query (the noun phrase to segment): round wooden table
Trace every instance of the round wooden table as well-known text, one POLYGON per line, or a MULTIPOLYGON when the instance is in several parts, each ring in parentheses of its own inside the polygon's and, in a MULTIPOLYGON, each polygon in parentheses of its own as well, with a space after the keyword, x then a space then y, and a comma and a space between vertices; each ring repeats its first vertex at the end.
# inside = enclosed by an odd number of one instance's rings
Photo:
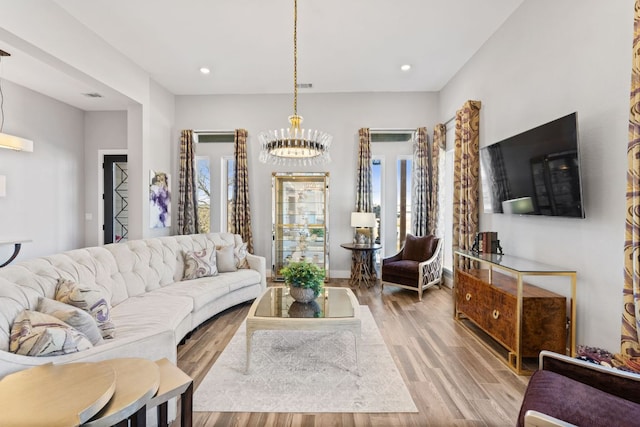
POLYGON ((50 363, 8 375, 0 381, 0 425, 5 426, 21 425, 26 426, 45 426, 49 427, 64 426, 75 426, 86 422, 110 401, 116 388, 116 372, 110 365, 91 363, 75 363, 64 365, 55 365, 50 363))
POLYGON ((93 363, 73 363, 61 365, 47 364, 8 375, 0 381, 0 426, 62 427, 83 425, 90 426, 110 426, 135 416, 139 426, 144 424, 146 417, 146 405, 158 390, 160 379, 160 368, 154 361, 138 358, 122 358, 93 363))
POLYGON ((119 358, 96 363, 107 368, 111 368, 115 371, 117 380, 114 394, 111 400, 92 418, 84 425, 93 427, 104 426, 111 426, 129 418, 135 416, 137 420, 137 425, 145 425, 146 415, 146 404, 157 392, 160 381, 160 370, 158 365, 152 361, 140 358, 119 358))

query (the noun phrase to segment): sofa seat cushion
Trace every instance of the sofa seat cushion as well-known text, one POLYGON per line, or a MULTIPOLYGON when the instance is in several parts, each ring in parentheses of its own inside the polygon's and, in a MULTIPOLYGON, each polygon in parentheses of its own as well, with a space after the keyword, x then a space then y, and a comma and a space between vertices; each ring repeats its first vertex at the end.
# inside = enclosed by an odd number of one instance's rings
POLYGON ((586 426, 618 426, 635 424, 640 418, 640 405, 636 403, 615 396, 551 371, 539 370, 532 375, 523 400, 518 420, 518 426, 524 426, 524 416, 527 410, 534 410, 575 425, 586 426))
POLYGON ((121 334, 125 337, 138 334, 144 331, 151 332, 166 330, 175 331, 185 318, 190 317, 193 310, 193 302, 191 298, 176 296, 168 299, 166 295, 151 292, 129 298, 112 309, 112 318, 118 332, 118 338, 121 334))
POLYGON ((382 265, 382 277, 384 281, 411 286, 418 287, 419 276, 418 272, 419 262, 411 260, 398 260, 400 261, 389 262, 382 265))
POLYGON ((261 283, 261 276, 256 270, 240 269, 234 272, 221 273, 213 277, 207 277, 186 281, 178 282, 151 292, 155 294, 162 294, 176 296, 184 296, 192 298, 193 302, 194 311, 198 311, 210 303, 238 289, 261 283))

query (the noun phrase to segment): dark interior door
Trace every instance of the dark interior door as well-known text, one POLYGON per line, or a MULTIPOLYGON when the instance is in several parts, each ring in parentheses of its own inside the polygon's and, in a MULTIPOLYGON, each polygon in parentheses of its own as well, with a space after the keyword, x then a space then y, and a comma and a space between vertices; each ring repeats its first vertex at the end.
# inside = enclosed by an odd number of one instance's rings
POLYGON ((103 227, 104 233, 104 244, 111 243, 127 240, 128 228, 128 188, 127 155, 105 155, 103 164, 104 182, 104 223, 103 227))

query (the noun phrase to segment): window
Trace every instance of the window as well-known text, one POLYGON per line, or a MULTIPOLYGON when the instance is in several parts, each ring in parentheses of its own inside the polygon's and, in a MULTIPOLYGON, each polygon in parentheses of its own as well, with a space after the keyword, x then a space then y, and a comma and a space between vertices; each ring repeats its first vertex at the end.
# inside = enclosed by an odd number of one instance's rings
POLYGON ((412 172, 412 158, 405 156, 401 156, 397 161, 397 188, 396 192, 397 196, 396 211, 396 249, 399 251, 405 239, 406 235, 411 230, 411 196, 412 190, 411 186, 412 172))
POLYGON ((230 229, 231 211, 234 196, 233 191, 234 186, 235 162, 233 155, 235 132, 196 133, 196 182, 198 207, 199 233, 216 232, 225 232, 230 229))
POLYGON ((222 205, 226 207, 225 211, 223 213, 223 223, 226 224, 226 230, 222 230, 229 232, 232 228, 231 222, 232 218, 231 213, 233 212, 235 195, 234 193, 235 185, 235 158, 230 156, 226 156, 222 159, 223 165, 223 184, 226 188, 225 195, 222 205))
POLYGON ((390 132, 371 132, 372 170, 372 200, 373 210, 378 220, 378 228, 373 232, 377 242, 383 245, 382 251, 378 251, 381 257, 391 256, 397 252, 407 230, 410 230, 411 200, 411 187, 412 131, 394 131, 390 132), (403 226, 402 240, 400 240, 401 229, 399 220, 401 215, 404 219, 403 226), (400 175, 404 176, 405 190, 401 190, 402 180, 400 175), (403 172, 399 171, 404 167, 403 172))
POLYGON ((210 173, 210 165, 209 158, 207 157, 196 156, 196 192, 198 216, 198 233, 206 233, 210 232, 210 210, 211 202, 210 173))

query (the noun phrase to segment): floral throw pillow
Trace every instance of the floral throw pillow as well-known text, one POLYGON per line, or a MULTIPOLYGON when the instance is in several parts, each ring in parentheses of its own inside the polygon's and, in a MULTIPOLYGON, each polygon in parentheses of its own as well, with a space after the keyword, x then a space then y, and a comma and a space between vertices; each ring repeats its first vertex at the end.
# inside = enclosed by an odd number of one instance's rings
POLYGON ((184 252, 184 267, 183 280, 188 280, 217 275, 218 271, 216 261, 216 252, 215 247, 211 246, 201 250, 195 251, 188 251, 184 252))
POLYGON ((234 248, 234 256, 236 264, 236 268, 241 269, 246 269, 250 268, 247 259, 247 253, 248 255, 247 247, 247 243, 242 243, 242 244, 234 248))
POLYGON ((10 351, 17 354, 28 356, 58 356, 85 350, 94 347, 85 335, 55 317, 46 314, 28 310, 23 310, 16 318, 12 326, 10 340, 10 351))
POLYGON ((82 284, 75 283, 74 281, 60 278, 56 288, 55 298, 56 300, 79 308, 89 313, 95 320, 101 332, 102 337, 106 339, 110 339, 115 337, 115 325, 111 320, 110 307, 105 296, 100 288, 82 284))

